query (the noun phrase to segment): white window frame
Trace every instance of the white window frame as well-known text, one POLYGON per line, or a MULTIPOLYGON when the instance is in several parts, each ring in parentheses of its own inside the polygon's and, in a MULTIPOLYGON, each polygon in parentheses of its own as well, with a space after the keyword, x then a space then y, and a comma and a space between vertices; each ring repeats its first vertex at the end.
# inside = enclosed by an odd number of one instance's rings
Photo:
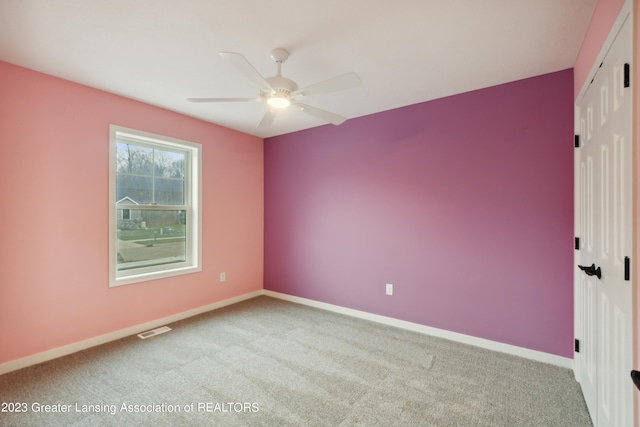
MULTIPOLYGON (((202 148, 201 144, 181 140, 114 125, 110 125, 109 186, 109 286, 114 287, 202 271, 201 260, 201 192, 202 148), (117 256, 118 247, 117 242, 117 212, 118 208, 116 197, 116 155, 117 143, 118 139, 125 139, 141 145, 162 149, 178 150, 188 154, 185 165, 186 242, 186 260, 181 262, 136 268, 118 271, 117 256)), ((140 205, 136 208, 156 210, 166 210, 167 206, 140 205)))

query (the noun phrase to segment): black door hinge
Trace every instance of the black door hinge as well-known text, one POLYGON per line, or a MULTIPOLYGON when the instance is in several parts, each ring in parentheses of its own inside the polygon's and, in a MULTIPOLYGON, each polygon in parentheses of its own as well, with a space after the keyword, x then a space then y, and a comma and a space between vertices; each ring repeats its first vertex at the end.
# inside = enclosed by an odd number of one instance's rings
POLYGON ((580 341, 578 339, 574 339, 574 351, 578 353, 580 352, 580 341))
POLYGON ((630 259, 629 257, 625 257, 624 260, 624 280, 626 281, 630 281, 630 259))
POLYGON ((574 135, 574 146, 575 148, 579 148, 580 146, 580 136, 578 135, 574 135))
POLYGON ((579 237, 575 237, 574 240, 574 246, 575 250, 579 250, 580 248, 580 239, 579 237))
POLYGON ((625 63, 624 66, 624 88, 626 88, 630 87, 630 65, 629 63, 625 63))

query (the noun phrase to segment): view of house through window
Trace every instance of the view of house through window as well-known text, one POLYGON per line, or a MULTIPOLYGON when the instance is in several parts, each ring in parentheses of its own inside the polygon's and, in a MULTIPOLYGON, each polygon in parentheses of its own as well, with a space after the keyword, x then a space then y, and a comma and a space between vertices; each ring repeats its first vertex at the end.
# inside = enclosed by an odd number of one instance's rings
POLYGON ((128 130, 117 130, 112 133, 112 184, 116 188, 111 191, 115 208, 115 236, 112 232, 112 247, 116 281, 129 278, 124 284, 157 277, 153 273, 162 272, 164 277, 168 271, 199 266, 194 256, 199 252, 196 245, 198 238, 196 233, 198 216, 196 211, 198 196, 193 192, 199 188, 196 161, 198 157, 199 145, 177 141, 128 130))

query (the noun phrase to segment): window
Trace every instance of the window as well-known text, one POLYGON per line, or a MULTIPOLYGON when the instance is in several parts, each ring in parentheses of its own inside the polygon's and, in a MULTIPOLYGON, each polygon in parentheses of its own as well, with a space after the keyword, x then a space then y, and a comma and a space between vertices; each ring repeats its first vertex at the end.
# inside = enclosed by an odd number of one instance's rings
POLYGON ((111 125, 110 130, 110 287, 123 285, 149 280, 201 271, 200 252, 200 186, 200 159, 201 145, 111 125))

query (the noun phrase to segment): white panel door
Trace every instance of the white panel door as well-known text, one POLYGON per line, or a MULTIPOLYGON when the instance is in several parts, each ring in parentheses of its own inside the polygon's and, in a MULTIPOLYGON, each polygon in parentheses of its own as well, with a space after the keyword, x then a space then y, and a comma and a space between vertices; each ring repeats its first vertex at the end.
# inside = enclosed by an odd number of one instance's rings
POLYGON ((632 368, 632 287, 625 264, 631 256, 631 145, 632 93, 625 69, 631 62, 631 22, 629 17, 622 27, 579 107, 579 127, 581 146, 577 151, 577 198, 578 234, 582 241, 576 257, 583 270, 576 270, 576 334, 580 341, 580 351, 576 356, 576 375, 581 385, 590 414, 596 426, 633 426, 633 386, 629 375, 632 368))
MULTIPOLYGON (((580 107, 579 133, 581 148, 577 150, 576 179, 576 214, 578 218, 577 236, 580 240, 580 249, 576 255, 577 264, 590 265, 596 261, 595 236, 599 233, 596 228, 598 224, 594 219, 595 200, 596 196, 594 185, 596 180, 594 176, 595 150, 593 122, 595 97, 595 91, 588 91, 580 107)), ((592 419, 596 420, 597 392, 596 359, 597 340, 596 325, 597 276, 587 275, 579 271, 575 273, 576 281, 575 291, 576 295, 576 337, 580 342, 580 347, 575 357, 576 369, 576 376, 581 385, 584 397, 592 419)))

